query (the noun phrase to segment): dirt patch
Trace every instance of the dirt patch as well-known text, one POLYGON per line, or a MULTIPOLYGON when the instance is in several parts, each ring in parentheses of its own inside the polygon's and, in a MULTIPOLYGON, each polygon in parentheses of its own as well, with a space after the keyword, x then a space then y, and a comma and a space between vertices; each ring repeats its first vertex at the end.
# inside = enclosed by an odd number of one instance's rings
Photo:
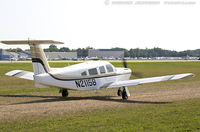
POLYGON ((115 107, 125 107, 126 105, 155 104, 163 104, 175 101, 190 99, 195 98, 200 98, 200 82, 181 82, 179 83, 174 83, 170 84, 170 83, 153 84, 133 87, 130 88, 131 96, 127 101, 122 101, 121 98, 116 96, 117 89, 102 90, 96 91, 91 91, 85 92, 75 91, 71 92, 70 97, 66 98, 61 98, 59 94, 54 92, 46 93, 33 93, 29 95, 0 95, 1 104, 0 105, 0 121, 9 120, 13 120, 22 118, 42 116, 47 116, 67 114, 79 112, 86 112, 91 111, 97 109, 107 109, 115 107))

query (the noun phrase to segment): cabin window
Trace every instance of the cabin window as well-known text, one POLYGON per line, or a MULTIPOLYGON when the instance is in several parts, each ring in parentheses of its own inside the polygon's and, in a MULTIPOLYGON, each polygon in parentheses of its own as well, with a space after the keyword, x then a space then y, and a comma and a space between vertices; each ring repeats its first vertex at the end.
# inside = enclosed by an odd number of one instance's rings
POLYGON ((106 64, 106 68, 108 72, 113 72, 114 71, 112 65, 108 64, 107 66, 106 64))
POLYGON ((87 75, 86 71, 85 71, 81 73, 81 76, 86 76, 87 75))
POLYGON ((100 66, 99 69, 101 74, 106 73, 105 68, 104 66, 100 66))
POLYGON ((90 75, 97 75, 98 73, 96 68, 92 68, 94 69, 89 69, 88 71, 90 75))

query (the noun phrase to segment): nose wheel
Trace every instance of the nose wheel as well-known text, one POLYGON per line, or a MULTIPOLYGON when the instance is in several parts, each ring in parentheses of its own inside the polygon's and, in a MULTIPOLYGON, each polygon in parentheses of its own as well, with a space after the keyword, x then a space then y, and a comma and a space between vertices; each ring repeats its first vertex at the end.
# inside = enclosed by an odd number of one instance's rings
POLYGON ((67 89, 60 89, 60 91, 59 91, 62 95, 62 97, 67 97, 68 95, 69 94, 67 89))
POLYGON ((124 87, 122 94, 122 98, 123 100, 127 100, 128 98, 125 88, 124 87))

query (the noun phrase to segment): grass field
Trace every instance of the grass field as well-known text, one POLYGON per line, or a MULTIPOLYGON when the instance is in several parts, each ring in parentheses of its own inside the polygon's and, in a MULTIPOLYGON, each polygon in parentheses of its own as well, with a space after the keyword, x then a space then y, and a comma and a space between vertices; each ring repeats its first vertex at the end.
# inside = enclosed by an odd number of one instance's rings
MULTIPOLYGON (((141 85, 133 87, 130 87, 131 97, 126 101, 122 101, 121 98, 116 96, 117 89, 90 91, 69 91, 70 93, 68 98, 61 98, 57 88, 38 89, 34 87, 34 83, 31 81, 5 76, 4 74, 10 70, 19 69, 30 71, 32 71, 32 63, 0 63, 0 131, 200 131, 200 62, 194 62, 129 62, 128 67, 132 69, 135 73, 139 72, 141 77, 148 77, 173 74, 185 73, 189 72, 195 74, 195 77, 190 79, 164 82, 141 85)), ((67 66, 68 63, 58 63, 49 63, 53 67, 60 67, 67 66)), ((113 62, 113 65, 121 68, 122 64, 117 62, 113 62)), ((138 77, 132 76, 133 79, 138 77)), ((71 61, 70 65, 73 64, 71 61)))

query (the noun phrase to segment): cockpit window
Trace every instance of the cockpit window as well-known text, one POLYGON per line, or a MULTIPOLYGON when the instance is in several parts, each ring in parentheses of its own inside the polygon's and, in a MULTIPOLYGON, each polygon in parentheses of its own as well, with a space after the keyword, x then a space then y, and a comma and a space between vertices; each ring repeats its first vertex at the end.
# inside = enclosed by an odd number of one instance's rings
POLYGON ((85 71, 81 73, 81 76, 86 76, 87 75, 86 71, 85 71))
POLYGON ((101 74, 105 73, 106 71, 105 72, 105 67, 104 66, 100 66, 99 69, 101 74))
POLYGON ((106 68, 108 72, 113 72, 114 71, 112 66, 113 65, 110 64, 106 65, 106 68))
POLYGON ((98 73, 96 68, 92 68, 94 69, 89 69, 88 71, 90 75, 97 75, 98 73))

